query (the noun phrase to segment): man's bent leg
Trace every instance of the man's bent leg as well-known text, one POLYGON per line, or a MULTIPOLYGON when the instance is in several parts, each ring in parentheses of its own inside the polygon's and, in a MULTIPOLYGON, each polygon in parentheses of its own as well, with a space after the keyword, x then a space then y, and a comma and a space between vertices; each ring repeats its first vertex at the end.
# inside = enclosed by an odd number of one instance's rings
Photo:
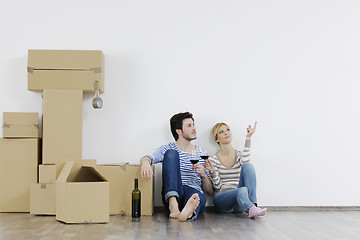
POLYGON ((170 210, 169 218, 176 218, 180 213, 179 209, 178 200, 183 194, 183 190, 181 178, 180 169, 179 156, 177 150, 170 149, 165 153, 163 162, 162 167, 162 180, 163 184, 162 193, 162 198, 164 206, 170 210))

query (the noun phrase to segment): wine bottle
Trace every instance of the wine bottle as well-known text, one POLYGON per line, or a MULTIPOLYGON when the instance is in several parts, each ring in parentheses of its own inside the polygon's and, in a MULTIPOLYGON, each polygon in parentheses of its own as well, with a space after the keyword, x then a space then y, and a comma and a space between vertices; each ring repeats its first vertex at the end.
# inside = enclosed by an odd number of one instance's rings
POLYGON ((141 215, 141 193, 139 189, 138 188, 138 179, 135 179, 135 184, 134 188, 132 192, 132 217, 135 218, 139 218, 141 215))

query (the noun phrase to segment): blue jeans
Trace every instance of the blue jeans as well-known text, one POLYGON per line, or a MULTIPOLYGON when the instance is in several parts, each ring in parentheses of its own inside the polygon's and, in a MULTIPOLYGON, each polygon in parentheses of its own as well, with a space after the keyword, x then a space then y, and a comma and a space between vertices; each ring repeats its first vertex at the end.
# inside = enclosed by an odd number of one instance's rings
POLYGON ((256 176, 254 166, 250 163, 246 163, 242 165, 238 187, 239 188, 223 192, 218 193, 213 197, 213 202, 216 210, 220 212, 247 212, 249 208, 250 208, 257 202, 256 191, 256 176))
POLYGON ((200 204, 196 209, 194 215, 188 220, 195 220, 199 214, 203 212, 205 208, 206 200, 204 194, 193 188, 182 184, 180 169, 179 155, 177 151, 172 149, 170 149, 165 152, 162 167, 162 200, 164 205, 168 210, 169 206, 168 199, 171 197, 176 197, 178 202, 180 212, 184 207, 188 200, 194 193, 198 193, 200 200, 200 204))

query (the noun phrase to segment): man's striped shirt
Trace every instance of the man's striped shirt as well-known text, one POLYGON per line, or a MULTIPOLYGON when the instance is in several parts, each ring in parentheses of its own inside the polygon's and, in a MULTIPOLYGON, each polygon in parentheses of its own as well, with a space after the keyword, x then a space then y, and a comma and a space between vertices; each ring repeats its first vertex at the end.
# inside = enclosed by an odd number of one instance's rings
MULTIPOLYGON (((153 154, 145 155, 150 158, 152 164, 163 162, 165 152, 170 149, 174 149, 179 153, 180 165, 180 169, 182 184, 193 188, 203 193, 202 188, 202 181, 200 175, 193 170, 193 165, 190 161, 191 157, 191 153, 184 152, 178 148, 175 142, 170 142, 169 144, 163 145, 156 150, 153 154)), ((198 146, 196 146, 197 150, 197 156, 200 164, 204 165, 204 160, 199 156, 209 154, 205 150, 198 146)), ((205 169, 206 174, 210 177, 208 170, 205 169)))

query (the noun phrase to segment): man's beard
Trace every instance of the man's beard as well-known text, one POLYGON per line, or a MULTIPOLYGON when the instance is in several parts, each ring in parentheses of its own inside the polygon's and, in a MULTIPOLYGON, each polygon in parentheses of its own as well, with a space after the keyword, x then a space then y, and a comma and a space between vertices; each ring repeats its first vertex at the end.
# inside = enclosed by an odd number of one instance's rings
POLYGON ((196 135, 195 137, 183 136, 185 140, 191 141, 197 139, 196 135))

